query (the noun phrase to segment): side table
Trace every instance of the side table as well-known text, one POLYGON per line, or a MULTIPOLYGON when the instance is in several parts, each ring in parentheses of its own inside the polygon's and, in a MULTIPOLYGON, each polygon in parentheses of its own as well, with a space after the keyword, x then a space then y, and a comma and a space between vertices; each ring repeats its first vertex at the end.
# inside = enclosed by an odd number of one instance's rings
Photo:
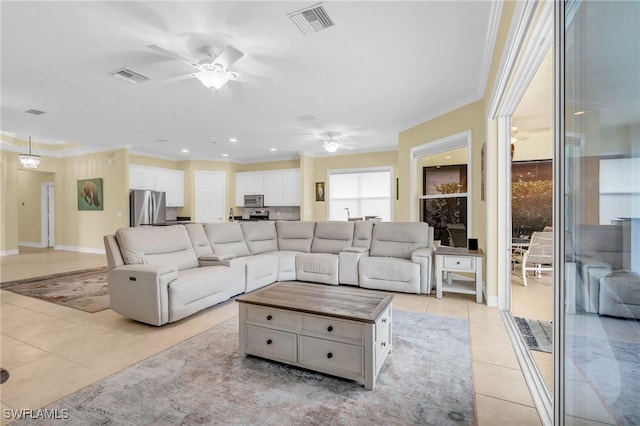
POLYGON ((443 290, 454 293, 475 294, 477 303, 482 303, 483 299, 483 295, 482 276, 484 253, 482 249, 476 250, 471 250, 464 248, 445 247, 441 245, 435 252, 436 297, 441 299, 443 290), (459 272, 472 273, 475 277, 475 281, 454 280, 452 277, 452 272, 459 272), (443 283, 443 272, 448 272, 447 280, 443 283))

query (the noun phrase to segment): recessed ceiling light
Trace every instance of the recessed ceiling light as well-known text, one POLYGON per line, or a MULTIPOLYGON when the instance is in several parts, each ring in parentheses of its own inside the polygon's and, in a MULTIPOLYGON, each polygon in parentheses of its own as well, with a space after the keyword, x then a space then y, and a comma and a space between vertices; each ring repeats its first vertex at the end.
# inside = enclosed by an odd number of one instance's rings
POLYGON ((278 150, 275 148, 270 148, 270 151, 274 152, 278 150))
POLYGON ((230 155, 225 153, 224 153, 223 152, 222 157, 227 157, 230 155))
POLYGON ((184 153, 189 153, 189 150, 187 149, 182 149, 181 152, 184 153))
POLYGON ((234 143, 238 142, 237 141, 237 139, 235 138, 231 138, 230 137, 229 142, 234 143))
POLYGON ((451 156, 448 155, 444 157, 447 159, 451 159, 451 156))

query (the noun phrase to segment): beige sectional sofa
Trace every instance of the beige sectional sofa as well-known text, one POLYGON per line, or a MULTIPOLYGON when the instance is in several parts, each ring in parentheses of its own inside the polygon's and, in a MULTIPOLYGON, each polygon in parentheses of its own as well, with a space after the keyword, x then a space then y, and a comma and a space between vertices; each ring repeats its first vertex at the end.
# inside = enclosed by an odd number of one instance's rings
POLYGON ((110 272, 107 277, 112 310, 132 319, 157 326, 173 322, 239 294, 252 291, 277 281, 305 281, 331 285, 349 285, 380 290, 427 294, 431 291, 433 231, 425 222, 330 222, 264 221, 177 225, 164 227, 123 228, 104 238, 110 272))

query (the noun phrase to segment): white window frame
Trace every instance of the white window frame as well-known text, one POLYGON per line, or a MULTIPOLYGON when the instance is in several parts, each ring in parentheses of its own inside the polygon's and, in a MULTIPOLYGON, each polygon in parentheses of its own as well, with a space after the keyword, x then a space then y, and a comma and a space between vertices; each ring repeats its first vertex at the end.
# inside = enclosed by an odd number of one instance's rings
POLYGON ((420 203, 424 199, 448 198, 459 197, 466 197, 467 211, 467 223, 465 224, 468 236, 473 235, 472 224, 472 217, 473 217, 471 196, 473 184, 473 166, 471 145, 472 137, 471 129, 463 132, 445 137, 410 149, 410 162, 411 166, 410 193, 417 195, 417 197, 412 195, 410 201, 411 217, 411 221, 416 221, 420 220, 419 213, 416 203, 420 203), (422 195, 418 190, 418 176, 421 172, 420 164, 420 158, 462 148, 467 149, 467 191, 463 193, 449 194, 422 195))
MULTIPOLYGON (((328 184, 327 189, 328 189, 327 200, 327 209, 326 214, 327 220, 337 220, 335 219, 331 219, 331 206, 332 200, 331 193, 332 193, 330 184, 331 180, 331 175, 361 173, 384 172, 389 172, 390 176, 389 184, 390 184, 389 200, 390 204, 390 220, 393 221, 393 209, 394 205, 393 194, 394 194, 393 187, 393 183, 394 171, 392 166, 383 166, 379 167, 356 168, 342 169, 327 169, 327 176, 326 180, 328 184)), ((380 196, 375 198, 381 198, 380 196)))

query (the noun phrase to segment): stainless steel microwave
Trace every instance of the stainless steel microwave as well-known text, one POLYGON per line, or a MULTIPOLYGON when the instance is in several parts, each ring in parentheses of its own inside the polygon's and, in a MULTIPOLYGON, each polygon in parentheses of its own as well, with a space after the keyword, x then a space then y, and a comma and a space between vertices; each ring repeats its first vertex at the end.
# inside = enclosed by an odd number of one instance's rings
POLYGON ((244 195, 244 207, 247 208, 255 208, 264 207, 264 195, 260 194, 255 194, 257 195, 244 195))

